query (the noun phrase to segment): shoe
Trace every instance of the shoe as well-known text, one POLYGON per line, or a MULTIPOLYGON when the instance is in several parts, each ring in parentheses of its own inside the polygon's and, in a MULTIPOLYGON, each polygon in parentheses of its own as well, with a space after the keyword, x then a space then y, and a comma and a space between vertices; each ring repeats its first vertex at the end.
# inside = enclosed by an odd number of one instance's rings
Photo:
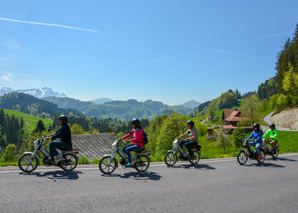
POLYGON ((132 167, 132 164, 128 162, 129 163, 124 164, 125 167, 132 167))
POLYGON ((181 154, 179 154, 178 158, 181 159, 183 159, 183 155, 181 154))
POLYGON ((195 158, 195 156, 190 156, 189 155, 188 160, 194 160, 195 158))
POLYGON ((258 155, 258 159, 262 158, 262 155, 258 155))
POLYGON ((44 162, 48 164, 53 164, 54 163, 54 159, 52 158, 48 158, 50 159, 46 159, 44 162))

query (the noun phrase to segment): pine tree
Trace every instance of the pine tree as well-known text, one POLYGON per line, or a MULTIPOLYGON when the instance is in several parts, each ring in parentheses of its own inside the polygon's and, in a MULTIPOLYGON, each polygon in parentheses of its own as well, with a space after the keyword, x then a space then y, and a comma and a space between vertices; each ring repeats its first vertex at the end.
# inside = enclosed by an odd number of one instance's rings
POLYGON ((39 120, 37 123, 37 124, 33 132, 34 133, 39 133, 40 136, 42 134, 40 133, 46 130, 46 129, 44 124, 42 120, 39 120))

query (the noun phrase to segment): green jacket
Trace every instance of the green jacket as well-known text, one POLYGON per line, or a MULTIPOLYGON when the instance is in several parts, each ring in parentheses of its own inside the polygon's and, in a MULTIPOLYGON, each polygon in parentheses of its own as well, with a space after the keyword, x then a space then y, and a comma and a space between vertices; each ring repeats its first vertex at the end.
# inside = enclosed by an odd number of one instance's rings
POLYGON ((269 129, 263 136, 264 138, 268 136, 270 136, 268 137, 272 140, 274 140, 278 141, 278 132, 275 128, 274 130, 269 129))

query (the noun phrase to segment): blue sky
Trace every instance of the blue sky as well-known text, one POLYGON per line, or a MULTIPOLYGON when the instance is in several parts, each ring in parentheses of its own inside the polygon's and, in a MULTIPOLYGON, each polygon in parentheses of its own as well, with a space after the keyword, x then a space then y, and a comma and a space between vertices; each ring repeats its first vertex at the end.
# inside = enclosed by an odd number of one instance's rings
POLYGON ((149 99, 161 101, 170 105, 179 104, 193 99, 202 102, 213 99, 229 89, 237 89, 243 93, 256 89, 259 84, 274 76, 276 57, 286 37, 292 37, 298 20, 298 0, 261 0, 241 1, 237 0, 185 1, 19 1, 0 1, 0 87, 9 87, 16 89, 51 87, 54 91, 63 92, 69 97, 85 99, 94 99, 104 97, 121 100, 134 99, 141 101, 149 99))

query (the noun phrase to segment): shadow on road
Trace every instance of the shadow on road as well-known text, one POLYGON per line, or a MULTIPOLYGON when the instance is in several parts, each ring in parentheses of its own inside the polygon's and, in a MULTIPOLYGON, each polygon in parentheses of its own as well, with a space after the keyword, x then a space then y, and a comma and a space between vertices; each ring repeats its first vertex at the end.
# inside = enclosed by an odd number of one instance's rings
POLYGON ((252 167, 250 166, 264 167, 279 168, 285 168, 285 166, 281 165, 274 164, 272 163, 265 162, 261 164, 259 163, 249 164, 243 165, 245 166, 252 167))
POLYGON ((153 172, 146 172, 142 173, 136 172, 128 172, 130 173, 125 173, 121 175, 122 174, 109 174, 111 175, 102 174, 103 177, 115 177, 127 179, 130 178, 137 180, 144 180, 142 181, 152 180, 156 181, 160 180, 162 176, 157 173, 153 172))
POLYGON ((82 172, 78 171, 67 172, 65 171, 51 171, 47 172, 34 172, 28 173, 22 172, 18 174, 29 176, 43 177, 47 177, 49 179, 54 179, 52 180, 56 181, 56 179, 61 179, 74 180, 79 179, 79 174, 82 174, 82 172))
POLYGON ((189 169, 193 168, 200 169, 205 170, 203 169, 209 170, 213 170, 217 169, 206 164, 199 164, 195 165, 187 164, 181 164, 183 165, 172 166, 168 166, 168 168, 180 168, 189 169))
POLYGON ((274 161, 291 161, 292 162, 297 161, 297 160, 285 158, 279 158, 279 157, 275 159, 271 159, 274 161))

